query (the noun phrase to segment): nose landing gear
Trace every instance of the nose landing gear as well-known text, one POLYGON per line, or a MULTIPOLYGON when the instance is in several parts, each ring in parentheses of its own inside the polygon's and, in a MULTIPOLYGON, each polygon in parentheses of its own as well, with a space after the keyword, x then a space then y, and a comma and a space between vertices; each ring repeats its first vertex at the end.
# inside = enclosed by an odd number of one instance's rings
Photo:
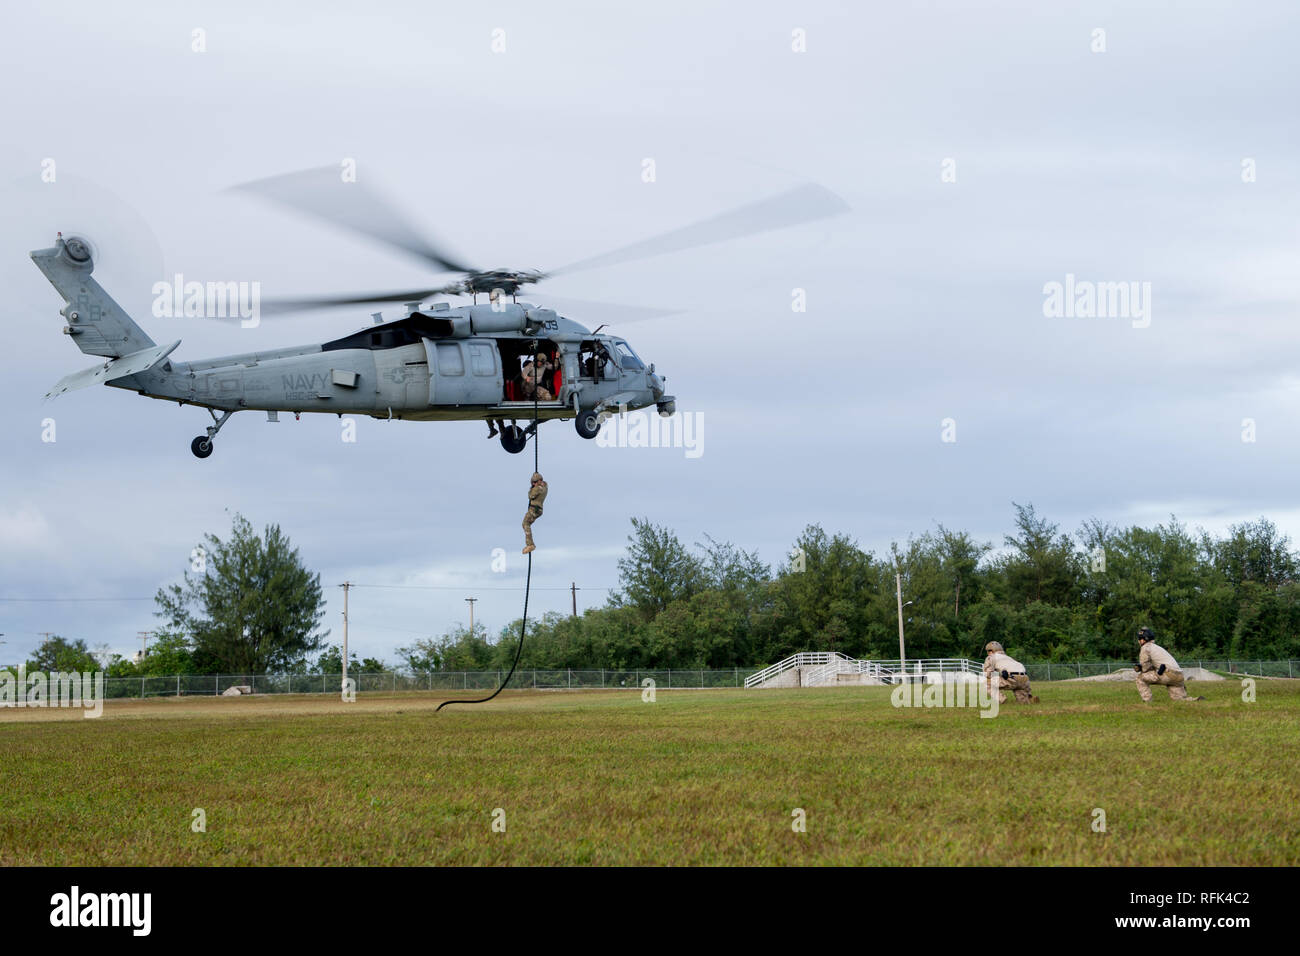
POLYGON ((197 458, 204 459, 210 456, 213 450, 213 440, 228 418, 233 414, 233 410, 226 410, 219 418, 213 409, 208 410, 214 421, 214 425, 207 428, 205 435, 195 437, 191 443, 191 451, 197 458))

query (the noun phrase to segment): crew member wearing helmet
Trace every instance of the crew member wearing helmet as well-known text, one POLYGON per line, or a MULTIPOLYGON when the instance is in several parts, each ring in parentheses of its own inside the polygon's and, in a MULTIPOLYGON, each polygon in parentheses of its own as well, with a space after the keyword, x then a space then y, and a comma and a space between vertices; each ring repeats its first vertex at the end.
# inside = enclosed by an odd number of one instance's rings
POLYGON ((540 351, 536 356, 527 360, 523 365, 521 375, 523 397, 528 400, 549 401, 554 400, 554 394, 543 385, 544 377, 555 368, 548 354, 540 351))
POLYGON ((1178 663, 1167 650, 1155 643, 1153 630, 1147 626, 1138 630, 1138 640, 1141 648, 1138 662, 1135 666, 1137 687, 1142 700, 1149 703, 1152 699, 1151 685, 1156 684, 1167 686, 1170 699, 1182 701, 1202 700, 1202 697, 1189 697, 1186 690, 1184 677, 1178 663))
POLYGON ((995 640, 987 644, 985 648, 987 655, 983 668, 990 695, 996 690, 999 703, 1005 703, 1007 698, 1003 690, 1011 688, 1018 703, 1039 703, 1039 697, 1032 695, 1029 681, 1023 665, 1005 653, 1001 644, 995 640))
POLYGON ((548 487, 541 474, 536 472, 532 476, 530 489, 528 494, 529 502, 527 511, 522 522, 526 543, 522 553, 526 555, 534 551, 535 547, 531 528, 533 523, 542 515, 544 502, 548 492, 548 487))

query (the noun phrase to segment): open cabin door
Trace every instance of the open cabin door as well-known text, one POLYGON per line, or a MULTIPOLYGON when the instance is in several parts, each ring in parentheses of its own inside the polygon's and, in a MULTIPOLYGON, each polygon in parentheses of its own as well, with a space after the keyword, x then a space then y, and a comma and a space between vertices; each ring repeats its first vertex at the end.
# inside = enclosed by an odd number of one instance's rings
POLYGON ((494 341, 486 339, 454 340, 433 340, 425 337, 424 341, 429 367, 429 404, 441 406, 479 405, 496 405, 502 400, 504 386, 500 354, 494 341))

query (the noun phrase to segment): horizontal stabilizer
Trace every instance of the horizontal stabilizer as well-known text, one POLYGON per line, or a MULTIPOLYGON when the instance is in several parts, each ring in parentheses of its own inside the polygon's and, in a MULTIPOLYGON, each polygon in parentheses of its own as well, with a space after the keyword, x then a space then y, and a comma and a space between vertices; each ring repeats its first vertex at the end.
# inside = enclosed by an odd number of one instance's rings
POLYGON ((147 371, 162 361, 180 345, 180 339, 170 345, 156 346, 106 361, 102 364, 69 375, 60 380, 45 396, 45 401, 54 398, 68 391, 84 388, 147 371))

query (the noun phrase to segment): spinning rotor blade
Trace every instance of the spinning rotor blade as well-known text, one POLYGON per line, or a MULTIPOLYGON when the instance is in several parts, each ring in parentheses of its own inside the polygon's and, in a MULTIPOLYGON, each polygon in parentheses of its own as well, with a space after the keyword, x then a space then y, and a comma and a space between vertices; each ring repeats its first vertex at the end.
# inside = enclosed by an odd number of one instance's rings
POLYGON ((473 268, 427 241, 394 209, 358 183, 341 181, 338 167, 322 167, 250 182, 232 188, 283 204, 297 211, 365 235, 415 256, 447 272, 474 272, 473 268))
POLYGON ((767 199, 744 205, 702 221, 632 244, 611 252, 579 261, 547 273, 553 276, 580 270, 606 266, 734 239, 816 220, 848 211, 850 207, 839 197, 825 188, 815 184, 806 184, 767 199))
POLYGON ((261 306, 262 312, 271 315, 314 309, 395 302, 409 302, 422 301, 436 295, 452 295, 460 293, 459 286, 440 288, 346 295, 296 298, 277 298, 264 300, 261 306))
POLYGON ((536 297, 541 306, 554 309, 565 317, 592 327, 602 323, 619 325, 679 314, 683 310, 648 306, 638 306, 553 296, 539 292, 536 297))

